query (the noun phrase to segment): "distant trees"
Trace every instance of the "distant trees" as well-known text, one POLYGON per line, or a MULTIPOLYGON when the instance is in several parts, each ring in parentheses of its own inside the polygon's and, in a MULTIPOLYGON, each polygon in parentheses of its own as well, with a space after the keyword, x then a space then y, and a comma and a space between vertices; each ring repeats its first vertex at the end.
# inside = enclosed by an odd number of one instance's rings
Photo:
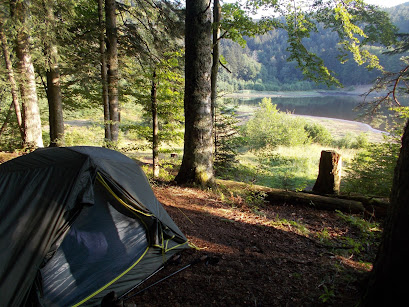
MULTIPOLYGON (((380 74, 379 70, 373 69, 369 72, 366 66, 375 57, 369 56, 368 52, 379 57, 381 66, 390 67, 393 62, 397 63, 398 57, 391 58, 381 54, 382 49, 377 43, 373 44, 375 39, 386 45, 393 37, 394 28, 388 21, 388 16, 387 12, 375 10, 373 6, 365 5, 360 1, 354 9, 349 1, 344 2, 346 11, 342 7, 336 7, 333 1, 325 1, 325 5, 310 6, 312 9, 304 10, 297 7, 295 11, 287 10, 285 6, 277 8, 282 16, 277 20, 283 24, 278 24, 275 30, 261 36, 245 37, 247 44, 246 48, 242 48, 239 44, 227 41, 221 41, 221 53, 227 61, 231 74, 221 70, 222 89, 235 90, 244 88, 259 90, 283 90, 319 88, 324 85, 315 84, 313 75, 308 76, 307 71, 314 72, 305 63, 315 63, 314 66, 326 67, 329 72, 337 72, 333 76, 344 85, 369 84, 380 74), (354 38, 350 39, 345 27, 341 27, 341 16, 347 12, 353 17, 355 26, 350 34, 354 38), (256 72, 256 76, 251 79, 247 78, 246 71, 253 61, 261 66, 256 72), (359 52, 355 55, 351 54, 353 43, 359 52), (356 45, 355 38, 366 44, 360 46, 356 45), (301 57, 312 57, 307 61, 303 61, 301 57), (362 33, 355 25, 362 25, 362 33), (305 81, 304 76, 308 77, 310 81, 305 81), (295 20, 299 23, 294 28, 295 20), (382 27, 384 33, 379 32, 382 27)), ((326 74, 324 68, 321 73, 326 74)))

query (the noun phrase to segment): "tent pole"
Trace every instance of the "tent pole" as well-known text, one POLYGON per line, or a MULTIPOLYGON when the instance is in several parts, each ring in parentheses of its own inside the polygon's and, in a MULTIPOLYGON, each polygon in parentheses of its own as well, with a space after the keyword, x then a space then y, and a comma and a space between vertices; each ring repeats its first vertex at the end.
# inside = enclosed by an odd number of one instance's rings
MULTIPOLYGON (((123 294, 117 298, 117 302, 118 301, 122 299, 131 292, 149 279, 160 271, 166 266, 169 264, 176 262, 180 257, 180 255, 175 255, 167 261, 161 265, 158 269, 153 272, 148 276, 130 289, 123 294)), ((129 298, 125 298, 125 300, 127 299, 129 298)))
POLYGON ((142 289, 131 296, 128 297, 123 300, 127 300, 134 297, 143 292, 154 286, 171 277, 188 268, 193 265, 198 263, 208 258, 207 257, 206 255, 194 260, 190 263, 176 271, 167 276, 159 280, 143 289, 142 289))

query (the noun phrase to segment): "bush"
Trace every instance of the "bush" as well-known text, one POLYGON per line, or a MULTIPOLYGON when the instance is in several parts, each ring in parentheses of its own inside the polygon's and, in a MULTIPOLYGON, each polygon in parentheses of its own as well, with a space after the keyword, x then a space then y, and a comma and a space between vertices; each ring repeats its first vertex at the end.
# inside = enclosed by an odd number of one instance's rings
POLYGON ((337 146, 339 148, 344 148, 346 149, 355 147, 354 146, 354 137, 352 133, 348 132, 339 140, 335 141, 335 146, 337 146))
POLYGON ((345 170, 346 174, 343 181, 343 190, 347 192, 354 192, 371 195, 388 197, 392 186, 394 171, 399 152, 399 144, 391 142, 386 142, 384 143, 370 144, 357 154, 345 170))
POLYGON ((254 117, 248 121, 245 127, 245 135, 249 145, 253 149, 258 149, 267 147, 274 148, 280 145, 287 146, 295 146, 302 145, 309 142, 308 136, 306 131, 304 128, 306 121, 298 117, 293 117, 288 114, 279 111, 276 105, 271 103, 271 99, 265 97, 260 104, 260 108, 255 113, 254 117))
POLYGON ((333 139, 329 131, 323 126, 317 123, 307 123, 304 127, 305 131, 306 130, 308 137, 313 141, 311 142, 323 145, 330 145, 333 143, 333 139))

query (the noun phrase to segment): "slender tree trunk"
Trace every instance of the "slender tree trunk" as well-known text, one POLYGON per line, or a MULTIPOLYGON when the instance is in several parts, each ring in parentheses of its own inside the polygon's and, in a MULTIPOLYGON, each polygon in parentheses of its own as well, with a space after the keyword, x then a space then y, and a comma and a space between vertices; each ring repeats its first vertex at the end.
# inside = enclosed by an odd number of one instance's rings
POLYGON ((30 37, 28 33, 27 25, 25 21, 25 17, 27 14, 24 1, 12 1, 12 15, 14 15, 19 25, 17 29, 16 46, 16 52, 18 60, 18 66, 20 79, 19 81, 24 113, 23 118, 25 135, 24 136, 24 142, 25 146, 39 147, 43 147, 41 122, 36 87, 34 67, 32 61, 29 46, 29 41, 30 37))
POLYGON ((119 113, 118 90, 118 66, 117 43, 116 7, 116 3, 115 0, 105 0, 106 31, 107 37, 107 61, 108 73, 107 71, 109 105, 110 117, 110 128, 112 145, 115 146, 118 140, 119 128, 119 113))
POLYGON ((52 37, 46 44, 45 49, 45 53, 48 60, 48 68, 46 72, 47 86, 47 96, 49 107, 50 144, 50 147, 55 147, 64 146, 64 125, 62 101, 60 81, 60 77, 58 59, 58 51, 54 39, 51 27, 55 24, 55 19, 52 1, 44 1, 44 6, 47 16, 46 22, 48 23, 48 28, 52 37))
POLYGON ((363 299, 362 306, 398 306, 407 301, 407 296, 409 269, 408 258, 409 260, 409 120, 406 125, 402 139, 402 145, 399 157, 395 171, 391 195, 391 202, 384 228, 383 238, 370 278, 367 291, 363 299))
POLYGON ((217 145, 216 147, 217 140, 216 117, 216 110, 217 88, 217 81, 219 65, 219 42, 220 32, 221 10, 220 0, 214 0, 213 9, 213 48, 212 57, 211 80, 211 105, 213 126, 214 140, 214 155, 217 156, 217 145))
POLYGON ((151 96, 152 118, 152 123, 153 133, 152 137, 153 159, 153 175, 155 178, 159 176, 159 141, 158 134, 159 130, 158 123, 158 113, 157 92, 156 75, 156 71, 154 71, 152 77, 151 96))
POLYGON ((14 72, 11 60, 9 51, 7 45, 7 40, 3 30, 3 23, 0 19, 0 40, 2 45, 2 49, 9 80, 11 93, 12 97, 12 105, 14 108, 15 113, 17 122, 22 140, 24 142, 24 134, 22 116, 19 102, 18 93, 18 89, 16 81, 14 76, 14 72))
POLYGON ((98 13, 100 30, 99 34, 100 34, 99 38, 100 50, 101 72, 102 94, 102 100, 104 111, 104 121, 105 139, 105 143, 111 140, 110 123, 110 117, 109 104, 108 93, 107 70, 107 65, 105 47, 105 32, 103 10, 103 0, 98 0, 98 13))
POLYGON ((180 170, 176 178, 177 183, 195 183, 205 186, 214 184, 213 161, 213 142, 212 138, 213 132, 211 104, 211 54, 212 44, 210 0, 186 0, 186 26, 185 43, 186 49, 185 60, 185 95, 184 99, 185 119, 184 153, 180 170))

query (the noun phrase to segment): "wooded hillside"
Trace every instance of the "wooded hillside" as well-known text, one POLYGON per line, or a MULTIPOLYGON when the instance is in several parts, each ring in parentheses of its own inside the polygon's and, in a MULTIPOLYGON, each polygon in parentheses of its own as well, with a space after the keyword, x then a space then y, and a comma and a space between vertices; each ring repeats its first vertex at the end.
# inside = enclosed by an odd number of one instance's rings
MULTIPOLYGON (((283 90, 308 90, 314 88, 326 88, 326 86, 317 84, 311 81, 307 81, 294 62, 288 62, 289 53, 287 49, 287 34, 284 30, 278 29, 263 35, 257 35, 253 37, 245 37, 247 44, 245 48, 230 40, 222 40, 222 52, 231 73, 222 68, 220 75, 220 89, 233 90, 247 89, 272 91, 283 90)), ((337 48, 338 41, 336 33, 321 26, 316 33, 312 33, 311 38, 303 40, 306 47, 324 60, 330 70, 334 71, 341 82, 344 86, 350 86, 362 84, 371 84, 381 73, 376 70, 369 71, 363 66, 357 66, 354 61, 340 62, 337 58, 338 53, 337 48)), ((385 9, 388 13, 393 23, 399 28, 400 32, 408 32, 409 28, 407 22, 409 14, 409 2, 392 8, 385 9)), ((399 64, 399 54, 394 56, 382 54, 387 49, 376 46, 372 46, 368 49, 379 57, 381 65, 391 71, 396 70, 399 64)))

